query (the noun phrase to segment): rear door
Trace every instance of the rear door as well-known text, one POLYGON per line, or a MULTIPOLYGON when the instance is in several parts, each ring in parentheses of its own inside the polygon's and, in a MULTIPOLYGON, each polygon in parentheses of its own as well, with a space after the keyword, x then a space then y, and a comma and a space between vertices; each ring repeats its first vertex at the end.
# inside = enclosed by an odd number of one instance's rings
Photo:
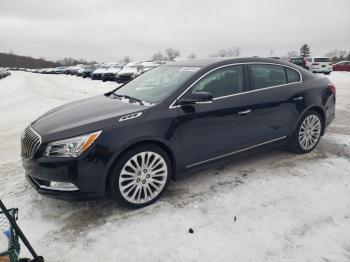
POLYGON ((301 89, 302 86, 300 73, 294 69, 274 64, 249 64, 253 99, 253 105, 252 110, 254 113, 253 140, 255 144, 263 143, 278 139, 281 139, 290 134, 299 115, 297 108, 298 103, 302 102, 303 97, 298 95, 298 93, 301 89))

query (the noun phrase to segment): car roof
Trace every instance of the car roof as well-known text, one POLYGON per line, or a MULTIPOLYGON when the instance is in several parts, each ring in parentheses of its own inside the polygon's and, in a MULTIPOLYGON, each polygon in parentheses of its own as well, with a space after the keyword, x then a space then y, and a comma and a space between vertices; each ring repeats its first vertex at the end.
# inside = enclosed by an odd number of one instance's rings
POLYGON ((255 57, 248 57, 244 58, 220 58, 200 59, 182 60, 171 62, 166 63, 166 65, 186 66, 191 67, 206 67, 219 66, 228 64, 243 63, 272 63, 277 64, 286 65, 290 66, 291 64, 282 60, 278 59, 267 58, 255 57))

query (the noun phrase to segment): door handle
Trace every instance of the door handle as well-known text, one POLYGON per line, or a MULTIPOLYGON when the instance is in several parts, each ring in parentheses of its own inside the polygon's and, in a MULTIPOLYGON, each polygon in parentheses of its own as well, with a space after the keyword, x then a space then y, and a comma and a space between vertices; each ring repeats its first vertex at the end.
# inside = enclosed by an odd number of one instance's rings
POLYGON ((240 111, 236 114, 240 115, 244 115, 249 113, 253 110, 250 109, 245 110, 241 111, 240 111))
POLYGON ((293 98, 293 101, 299 101, 304 99, 302 98, 304 97, 301 96, 293 98))

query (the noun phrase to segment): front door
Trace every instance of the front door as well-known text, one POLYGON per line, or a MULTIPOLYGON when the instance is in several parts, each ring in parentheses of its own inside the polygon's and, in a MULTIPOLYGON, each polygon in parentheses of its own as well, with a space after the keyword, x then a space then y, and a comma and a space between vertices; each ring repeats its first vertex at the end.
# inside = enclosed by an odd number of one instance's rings
POLYGON ((243 65, 232 65, 217 69, 206 75, 196 82, 190 90, 184 95, 197 92, 210 92, 213 96, 213 102, 208 104, 196 104, 177 108, 178 112, 180 125, 182 159, 184 166, 191 167, 212 160, 216 159, 230 153, 247 147, 251 145, 253 119, 251 114, 252 98, 251 93, 246 93, 245 78, 245 69, 243 65))

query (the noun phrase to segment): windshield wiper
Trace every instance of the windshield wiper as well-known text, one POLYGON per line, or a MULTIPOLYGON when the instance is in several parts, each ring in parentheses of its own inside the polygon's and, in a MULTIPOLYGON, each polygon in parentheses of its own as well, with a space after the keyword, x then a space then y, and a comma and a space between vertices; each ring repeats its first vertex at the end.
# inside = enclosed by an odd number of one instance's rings
POLYGON ((137 98, 132 97, 127 95, 121 95, 113 93, 114 96, 116 97, 125 98, 130 100, 135 101, 141 104, 142 105, 144 105, 144 102, 141 100, 137 98))

